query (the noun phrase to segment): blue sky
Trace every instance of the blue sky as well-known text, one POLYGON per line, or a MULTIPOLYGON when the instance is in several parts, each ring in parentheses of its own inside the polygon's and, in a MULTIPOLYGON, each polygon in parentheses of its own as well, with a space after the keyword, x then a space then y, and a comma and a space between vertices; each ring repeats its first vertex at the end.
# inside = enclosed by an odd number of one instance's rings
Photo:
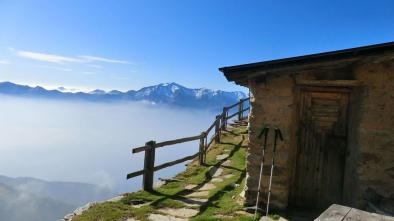
POLYGON ((90 89, 94 88, 128 90, 164 82, 176 82, 189 87, 203 87, 228 90, 239 90, 239 87, 227 82, 217 68, 226 66, 353 47, 390 41, 394 41, 394 0, 356 1, 288 1, 274 0, 270 1, 200 0, 165 0, 91 1, 85 0, 37 1, 0 0, 0 81, 11 81, 19 83, 52 87, 63 86, 90 89))

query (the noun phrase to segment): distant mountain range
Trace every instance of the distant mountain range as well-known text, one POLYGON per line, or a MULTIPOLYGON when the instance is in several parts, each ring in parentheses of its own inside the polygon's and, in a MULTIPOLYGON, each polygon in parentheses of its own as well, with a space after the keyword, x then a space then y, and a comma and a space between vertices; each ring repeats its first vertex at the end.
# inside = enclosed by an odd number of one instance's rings
POLYGON ((174 83, 166 83, 145 87, 139 90, 130 90, 126 92, 116 91, 118 90, 106 91, 98 89, 90 92, 66 92, 64 86, 54 90, 48 90, 40 86, 34 87, 16 84, 11 82, 0 82, 0 94, 18 96, 63 99, 74 99, 96 101, 106 102, 113 101, 148 101, 153 103, 162 104, 173 105, 190 108, 201 108, 213 110, 221 109, 224 106, 236 103, 239 99, 247 97, 244 93, 239 91, 229 92, 218 90, 214 90, 203 88, 195 89, 187 88, 181 85, 174 83))
POLYGON ((110 190, 106 188, 102 188, 98 186, 91 184, 76 182, 69 182, 47 181, 30 177, 21 177, 13 178, 1 175, 0 176, 0 183, 7 185, 20 191, 27 192, 44 197, 49 197, 63 202, 69 204, 78 206, 86 203, 92 201, 97 201, 106 199, 114 195, 110 190))
POLYGON ((15 221, 24 220, 51 221, 56 220, 73 211, 74 209, 91 201, 98 201, 107 199, 116 195, 107 189, 90 184, 71 182, 50 182, 38 179, 27 177, 13 178, 0 175, 0 220, 15 221))
POLYGON ((60 202, 51 198, 41 197, 33 194, 21 192, 7 185, 0 183, 0 220, 15 221, 25 220, 48 221, 58 220, 59 218, 73 210, 76 207, 71 205, 60 202))

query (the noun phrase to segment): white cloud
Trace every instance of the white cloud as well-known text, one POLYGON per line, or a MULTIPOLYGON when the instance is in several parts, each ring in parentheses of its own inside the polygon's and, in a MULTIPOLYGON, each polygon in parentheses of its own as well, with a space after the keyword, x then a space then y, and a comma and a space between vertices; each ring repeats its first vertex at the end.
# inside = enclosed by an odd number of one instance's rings
MULTIPOLYGON (((53 63, 59 64, 72 63, 81 63, 102 62, 109 63, 128 64, 132 64, 132 63, 128 61, 109 58, 87 55, 71 56, 73 57, 60 55, 52 54, 37 52, 29 51, 17 50, 11 47, 8 47, 9 50, 14 53, 18 56, 38 61, 53 63)), ((95 64, 91 64, 88 66, 95 68, 100 69, 103 67, 102 66, 95 64)), ((2 61, 1 59, 0 62, 2 61)))
POLYGON ((118 60, 114 59, 101 57, 86 55, 82 55, 78 57, 87 61, 97 61, 111 63, 116 63, 127 64, 131 64, 130 62, 122 60, 118 60))
POLYGON ((6 60, 0 60, 0 64, 8 64, 10 63, 6 60))
POLYGON ((52 63, 63 64, 69 62, 83 62, 81 61, 83 60, 70 57, 60 56, 61 55, 47 54, 34 52, 28 51, 16 51, 16 54, 19 56, 35 60, 40 61, 48 62, 52 63))

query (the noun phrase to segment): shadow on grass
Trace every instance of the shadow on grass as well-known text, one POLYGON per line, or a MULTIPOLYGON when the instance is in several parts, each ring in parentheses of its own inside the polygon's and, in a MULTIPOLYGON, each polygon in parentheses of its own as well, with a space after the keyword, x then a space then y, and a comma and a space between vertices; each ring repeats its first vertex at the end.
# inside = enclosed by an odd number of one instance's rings
POLYGON ((239 136, 241 134, 238 134, 231 130, 228 130, 227 128, 223 130, 225 131, 223 132, 229 133, 227 134, 231 134, 235 136, 239 136))
MULTIPOLYGON (((207 202, 203 202, 184 196, 194 192, 199 189, 206 184, 210 182, 213 177, 209 174, 213 172, 209 170, 205 173, 205 177, 204 181, 198 184, 193 188, 189 190, 185 189, 173 194, 167 194, 154 190, 148 192, 153 195, 162 197, 162 198, 152 201, 151 206, 153 207, 157 207, 164 201, 168 199, 180 201, 189 204, 200 205, 200 210, 197 216, 205 211, 209 207, 218 207, 213 204, 214 202, 222 197, 226 192, 232 191, 237 187, 232 183, 225 186, 221 189, 216 192, 213 196, 209 197, 207 202)), ((226 160, 231 158, 241 148, 245 147, 241 145, 244 141, 244 137, 243 135, 241 141, 237 144, 226 142, 221 142, 220 144, 230 145, 234 146, 227 157, 221 160, 214 164, 205 164, 201 166, 208 167, 217 168, 221 167, 241 172, 240 176, 235 182, 236 184, 240 184, 246 175, 246 171, 230 166, 226 166, 222 165, 226 160)), ((231 132, 236 136, 240 136, 242 133, 237 133, 231 132)))
MULTIPOLYGON (((200 207, 200 210, 198 215, 203 213, 205 211, 210 207, 218 207, 213 204, 213 203, 219 199, 225 194, 232 191, 236 188, 237 188, 235 185, 229 184, 217 191, 213 196, 209 197, 207 203, 206 203, 200 207)), ((242 172, 239 177, 235 182, 236 184, 240 184, 245 177, 246 175, 246 171, 242 171, 242 172)))

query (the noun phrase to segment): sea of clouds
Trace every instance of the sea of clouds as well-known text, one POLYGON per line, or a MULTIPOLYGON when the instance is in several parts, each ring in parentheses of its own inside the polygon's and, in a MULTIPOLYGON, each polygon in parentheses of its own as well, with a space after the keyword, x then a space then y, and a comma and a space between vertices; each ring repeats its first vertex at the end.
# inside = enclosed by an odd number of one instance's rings
MULTIPOLYGON (((141 178, 126 180, 127 173, 142 169, 143 165, 143 153, 131 154, 132 147, 140 146, 150 140, 162 141, 189 136, 197 135, 207 128, 214 119, 214 113, 192 109, 182 109, 166 106, 160 106, 142 102, 120 102, 112 103, 62 101, 0 96, 0 174, 12 177, 25 176, 38 178, 53 181, 72 181, 90 183, 110 189, 116 193, 134 191, 141 188, 141 178)), ((156 165, 196 153, 198 149, 198 141, 164 148, 158 148, 156 155, 156 165)), ((180 165, 157 172, 154 178, 169 177, 183 169, 184 165, 180 165)))

